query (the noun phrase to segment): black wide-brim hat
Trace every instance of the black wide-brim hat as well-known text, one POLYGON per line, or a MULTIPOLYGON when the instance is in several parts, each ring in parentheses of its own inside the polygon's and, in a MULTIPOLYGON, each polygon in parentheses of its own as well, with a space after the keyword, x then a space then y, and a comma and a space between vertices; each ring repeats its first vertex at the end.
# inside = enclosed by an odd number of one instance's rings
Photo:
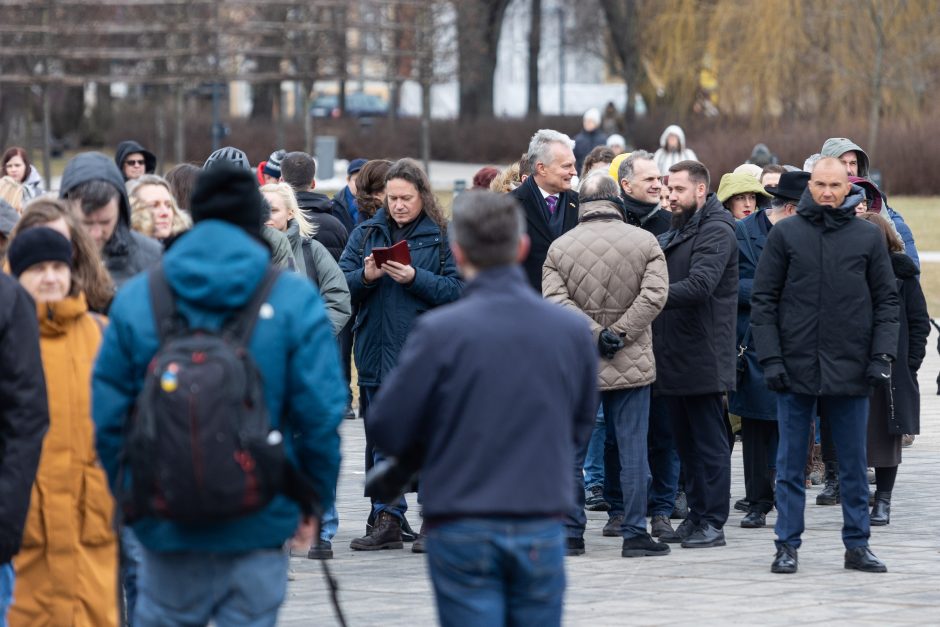
POLYGON ((765 186, 765 191, 776 197, 799 202, 803 193, 807 187, 811 176, 809 172, 801 171, 782 173, 777 186, 765 186))

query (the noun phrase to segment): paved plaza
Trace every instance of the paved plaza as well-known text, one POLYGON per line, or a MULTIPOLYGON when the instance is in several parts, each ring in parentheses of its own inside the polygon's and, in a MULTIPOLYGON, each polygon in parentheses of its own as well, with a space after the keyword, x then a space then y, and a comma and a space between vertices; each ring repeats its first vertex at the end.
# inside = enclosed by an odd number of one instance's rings
MULTIPOLYGON (((765 625, 817 624, 940 624, 940 401, 934 381, 940 366, 934 331, 928 343, 928 355, 920 374, 922 397, 922 433, 904 454, 892 500, 891 525, 872 528, 871 549, 888 565, 888 574, 871 574, 843 570, 840 506, 815 506, 819 486, 809 490, 799 572, 795 575, 774 575, 768 570, 774 555, 774 513, 769 514, 767 528, 752 530, 739 527, 743 514, 733 510, 726 527, 727 547, 693 550, 674 545, 668 556, 625 559, 620 557, 620 539, 601 537, 607 514, 588 511, 585 555, 566 559, 567 584, 564 625, 760 624, 765 625)), ((348 420, 342 426, 343 458, 338 497, 340 528, 334 542, 335 559, 328 562, 340 586, 339 598, 350 626, 435 625, 435 608, 424 556, 406 551, 353 552, 348 542, 364 532, 369 502, 362 497, 364 440, 362 420, 348 420)), ((336 625, 320 563, 301 556, 290 559, 294 575, 280 619, 280 625, 336 625)), ((732 501, 744 496, 740 442, 732 454, 732 501)), ((409 520, 416 529, 420 522, 414 495, 409 495, 409 520)))

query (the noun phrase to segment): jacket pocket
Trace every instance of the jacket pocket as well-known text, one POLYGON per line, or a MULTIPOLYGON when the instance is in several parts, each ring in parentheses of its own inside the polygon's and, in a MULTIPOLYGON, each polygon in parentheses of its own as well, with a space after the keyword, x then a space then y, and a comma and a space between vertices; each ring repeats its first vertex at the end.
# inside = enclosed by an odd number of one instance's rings
POLYGON ((42 509, 43 501, 41 492, 36 482, 34 482, 31 489, 30 503, 22 540, 22 546, 26 548, 42 546, 46 543, 46 534, 45 525, 42 514, 42 509))
POLYGON ((113 524, 114 503, 102 468, 95 466, 89 466, 84 470, 81 506, 82 521, 81 532, 81 543, 87 545, 99 545, 111 543, 116 540, 113 524))

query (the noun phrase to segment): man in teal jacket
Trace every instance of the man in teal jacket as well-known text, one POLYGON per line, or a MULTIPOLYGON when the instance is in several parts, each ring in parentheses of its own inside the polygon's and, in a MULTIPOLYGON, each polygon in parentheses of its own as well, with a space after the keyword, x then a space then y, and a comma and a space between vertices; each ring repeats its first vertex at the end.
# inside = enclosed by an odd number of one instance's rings
MULTIPOLYGON (((147 516, 133 523, 133 529, 144 548, 135 625, 193 624, 273 624, 286 591, 287 554, 282 547, 303 521, 297 503, 279 494, 263 509, 235 519, 201 525, 187 525, 147 516)), ((264 395, 273 427, 284 433, 291 461, 314 483, 321 512, 333 506, 340 457, 338 429, 346 402, 337 349, 325 308, 314 286, 302 276, 286 273, 277 278, 247 346, 264 379, 264 395)), ((220 164, 199 176, 190 206, 196 226, 174 244, 163 258, 163 268, 180 313, 191 327, 218 329, 231 314, 247 304, 270 264, 270 253, 261 242, 261 198, 251 173, 220 164)), ((144 381, 145 371, 159 344, 151 307, 146 273, 129 281, 116 297, 93 377, 93 412, 98 452, 112 487, 116 486, 126 423, 144 381)), ((310 525, 300 525, 312 536, 310 525)))

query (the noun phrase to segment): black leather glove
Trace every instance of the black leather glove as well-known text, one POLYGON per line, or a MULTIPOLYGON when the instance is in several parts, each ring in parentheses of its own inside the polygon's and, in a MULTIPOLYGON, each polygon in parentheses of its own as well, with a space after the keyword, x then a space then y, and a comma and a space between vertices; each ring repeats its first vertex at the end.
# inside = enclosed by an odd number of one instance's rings
POLYGON ((790 387, 790 381, 784 365, 782 361, 776 361, 764 365, 764 376, 767 387, 771 390, 777 392, 786 392, 790 387))
POLYGON ((876 355, 870 362, 866 371, 866 379, 869 385, 874 388, 879 388, 889 384, 891 376, 891 359, 885 355, 876 355))
POLYGON ((617 351, 623 348, 624 344, 623 340, 620 336, 606 328, 600 332, 598 343, 598 347, 600 355, 607 359, 613 358, 617 351))

